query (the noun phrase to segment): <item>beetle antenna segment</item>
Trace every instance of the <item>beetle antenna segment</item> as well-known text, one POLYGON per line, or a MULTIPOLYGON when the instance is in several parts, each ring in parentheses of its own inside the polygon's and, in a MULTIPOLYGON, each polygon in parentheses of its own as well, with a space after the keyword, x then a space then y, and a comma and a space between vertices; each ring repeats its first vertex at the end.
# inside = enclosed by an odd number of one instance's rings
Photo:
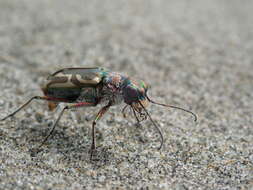
POLYGON ((153 103, 154 104, 160 105, 165 107, 169 107, 182 110, 189 113, 193 115, 195 123, 197 120, 197 115, 194 113, 186 109, 179 107, 165 104, 159 103, 156 102, 152 100, 147 96, 146 96, 149 102, 153 103))
POLYGON ((162 133, 160 129, 157 125, 153 120, 150 114, 149 113, 140 101, 139 102, 139 103, 142 107, 146 113, 153 124, 159 133, 161 138, 161 143, 159 148, 157 149, 160 150, 161 149, 163 145, 163 141, 164 141, 162 133))
POLYGON ((69 107, 67 106, 63 108, 58 117, 51 130, 48 135, 47 135, 43 141, 37 149, 38 150, 43 146, 48 139, 52 134, 54 132, 55 128, 57 125, 65 110, 69 109, 69 107))

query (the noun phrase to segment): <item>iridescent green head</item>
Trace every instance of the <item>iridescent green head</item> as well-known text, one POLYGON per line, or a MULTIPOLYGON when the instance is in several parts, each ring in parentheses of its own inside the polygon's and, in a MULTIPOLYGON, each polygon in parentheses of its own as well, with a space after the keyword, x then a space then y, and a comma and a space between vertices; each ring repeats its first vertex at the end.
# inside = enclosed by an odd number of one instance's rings
POLYGON ((148 105, 148 101, 146 97, 147 93, 147 91, 149 87, 144 81, 140 80, 133 79, 131 78, 127 78, 123 89, 123 93, 124 101, 125 103, 133 106, 137 109, 141 109, 142 107, 140 104, 140 103, 145 107, 149 106, 148 105))

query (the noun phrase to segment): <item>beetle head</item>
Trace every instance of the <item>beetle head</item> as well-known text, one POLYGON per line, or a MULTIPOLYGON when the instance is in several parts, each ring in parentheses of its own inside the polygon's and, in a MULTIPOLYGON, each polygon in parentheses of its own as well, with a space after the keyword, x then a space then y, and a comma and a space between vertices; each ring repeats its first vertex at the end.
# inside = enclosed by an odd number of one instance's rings
MULTIPOLYGON (((197 115, 192 112, 183 108, 175 106, 159 103, 154 101, 147 96, 147 93, 148 87, 145 82, 144 82, 140 80, 139 81, 132 79, 126 78, 124 86, 122 90, 125 103, 131 106, 133 112, 138 124, 142 121, 148 118, 149 118, 159 133, 161 138, 161 143, 158 149, 158 150, 162 148, 163 142, 163 136, 158 126, 154 121, 146 108, 147 107, 149 102, 158 105, 166 107, 174 108, 182 110, 191 114, 194 116, 194 121, 197 121, 197 115)), ((125 108, 122 110, 122 114, 124 112, 125 108)))
POLYGON ((127 83, 123 89, 122 91, 123 91, 124 102, 127 104, 132 106, 136 111, 140 111, 144 108, 139 104, 141 104, 145 107, 147 107, 149 102, 146 97, 148 86, 145 82, 141 80, 127 79, 127 83))

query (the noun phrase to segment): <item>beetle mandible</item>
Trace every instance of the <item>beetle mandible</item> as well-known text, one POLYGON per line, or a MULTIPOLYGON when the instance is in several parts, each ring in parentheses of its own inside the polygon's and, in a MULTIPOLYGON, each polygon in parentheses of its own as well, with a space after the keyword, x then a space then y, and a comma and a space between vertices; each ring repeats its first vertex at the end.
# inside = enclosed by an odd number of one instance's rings
POLYGON ((110 71, 99 67, 92 68, 64 68, 48 76, 46 81, 42 88, 44 96, 34 96, 14 112, 1 119, 0 121, 4 121, 8 118, 13 116, 25 107, 35 99, 44 100, 48 101, 49 109, 53 110, 59 103, 71 103, 63 108, 49 133, 45 138, 38 148, 38 150, 42 147, 47 140, 52 134, 57 124, 65 111, 75 108, 94 106, 105 102, 105 106, 100 109, 92 123, 92 140, 90 152, 90 159, 92 160, 94 150, 96 149, 95 132, 95 127, 98 120, 108 111, 111 106, 116 105, 122 102, 126 104, 122 111, 123 115, 126 108, 130 106, 138 123, 147 118, 149 118, 159 133, 161 139, 161 143, 158 149, 161 149, 163 144, 163 136, 159 128, 147 110, 148 103, 151 103, 159 105, 183 110, 193 115, 196 122, 197 116, 191 111, 175 106, 158 103, 150 99, 147 94, 148 86, 144 81, 135 79, 119 73, 110 71))

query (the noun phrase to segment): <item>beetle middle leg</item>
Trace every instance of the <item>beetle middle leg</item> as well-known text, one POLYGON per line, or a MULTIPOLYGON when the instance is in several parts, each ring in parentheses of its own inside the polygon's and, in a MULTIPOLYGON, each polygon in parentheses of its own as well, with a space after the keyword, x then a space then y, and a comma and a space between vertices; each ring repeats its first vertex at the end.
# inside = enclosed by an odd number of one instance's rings
POLYGON ((107 105, 102 108, 101 109, 96 116, 96 117, 93 122, 92 125, 92 143, 90 151, 90 160, 92 160, 94 150, 96 149, 96 143, 95 134, 95 130, 96 122, 100 119, 101 119, 104 114, 108 111, 111 105, 111 102, 109 102, 108 105, 107 105))

